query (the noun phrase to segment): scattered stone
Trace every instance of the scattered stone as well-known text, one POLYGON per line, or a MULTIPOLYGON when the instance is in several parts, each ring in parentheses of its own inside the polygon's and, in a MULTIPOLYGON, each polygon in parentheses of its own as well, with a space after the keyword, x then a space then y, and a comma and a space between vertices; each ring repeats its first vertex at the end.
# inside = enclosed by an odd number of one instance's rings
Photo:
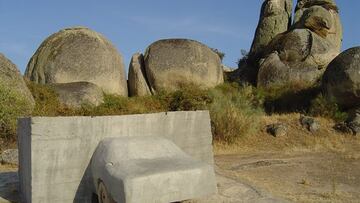
POLYGON ((335 124, 334 129, 339 132, 341 133, 348 134, 353 134, 353 132, 351 128, 346 124, 348 123, 342 122, 335 124))
POLYGON ((144 64, 144 58, 142 54, 141 53, 137 53, 132 56, 132 57, 129 68, 128 80, 129 94, 131 96, 142 96, 151 95, 151 93, 146 76, 144 64))
POLYGON ((2 54, 0 52, 0 85, 3 85, 10 90, 12 90, 16 93, 23 97, 29 110, 28 114, 29 113, 31 112, 35 105, 35 101, 22 76, 15 64, 14 64, 2 54))
POLYGON ((360 106, 360 52, 360 46, 358 47, 351 48, 343 52, 334 59, 329 65, 325 73, 322 81, 322 85, 327 96, 329 100, 335 100, 340 107, 349 109, 354 108, 360 106))
POLYGON ((18 165, 18 149, 8 149, 4 151, 3 151, 0 156, 0 163, 3 164, 11 164, 18 165))
POLYGON ((104 98, 103 93, 103 91, 96 85, 92 83, 88 82, 75 82, 71 83, 57 84, 52 84, 51 87, 53 87, 55 91, 58 95, 60 103, 64 104, 68 106, 77 108, 84 104, 88 104, 90 105, 97 106, 103 103, 104 98))
POLYGON ((287 131, 288 129, 286 125, 282 123, 275 123, 277 124, 272 124, 267 126, 267 132, 273 136, 276 137, 282 137, 287 135, 287 131))
POLYGON ((350 129, 351 129, 353 134, 355 135, 359 135, 360 133, 360 108, 356 108, 349 111, 349 116, 347 120, 347 124, 350 129))
POLYGON ((126 77, 122 57, 116 49, 105 37, 98 33, 87 28, 81 27, 74 27, 61 30, 47 38, 40 46, 31 59, 25 73, 26 78, 37 83, 45 84, 81 82, 80 81, 90 82, 100 87, 105 93, 127 96, 128 93, 126 77))
POLYGON ((301 125, 311 132, 315 132, 319 130, 320 129, 320 125, 314 118, 305 116, 303 115, 301 115, 300 120, 301 125))
POLYGON ((354 135, 359 135, 360 133, 360 123, 356 122, 351 122, 347 124, 349 125, 348 126, 351 130, 354 135))
POLYGON ((185 39, 167 39, 155 42, 148 47, 144 57, 146 74, 152 93, 163 90, 173 91, 178 89, 185 85, 195 85, 201 88, 211 88, 223 83, 223 71, 221 65, 221 61, 218 55, 211 49, 205 45, 196 41, 185 39))

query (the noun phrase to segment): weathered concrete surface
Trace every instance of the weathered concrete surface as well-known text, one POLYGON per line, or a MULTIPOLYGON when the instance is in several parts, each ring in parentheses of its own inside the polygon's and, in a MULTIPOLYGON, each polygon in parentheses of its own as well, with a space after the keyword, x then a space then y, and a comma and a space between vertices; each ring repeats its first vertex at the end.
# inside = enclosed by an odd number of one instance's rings
MULTIPOLYGON (((91 171, 96 191, 100 191, 98 186, 103 183, 111 199, 118 203, 163 202, 174 202, 208 196, 217 193, 214 169, 211 165, 195 160, 186 154, 177 146, 169 140, 161 137, 149 137, 133 136, 131 137, 107 138, 100 142, 91 160, 91 171)), ((101 192, 97 192, 99 196, 101 192)))
POLYGON ((90 171, 88 167, 94 151, 100 141, 107 137, 136 136, 147 136, 151 137, 156 136, 163 135, 177 145, 186 153, 196 160, 208 163, 213 165, 212 138, 209 113, 206 111, 197 111, 195 112, 173 112, 142 115, 115 116, 101 117, 65 117, 47 118, 41 117, 20 119, 18 128, 20 161, 19 169, 20 185, 23 197, 23 201, 28 203, 35 202, 91 202, 91 193, 88 191, 93 191, 90 171))

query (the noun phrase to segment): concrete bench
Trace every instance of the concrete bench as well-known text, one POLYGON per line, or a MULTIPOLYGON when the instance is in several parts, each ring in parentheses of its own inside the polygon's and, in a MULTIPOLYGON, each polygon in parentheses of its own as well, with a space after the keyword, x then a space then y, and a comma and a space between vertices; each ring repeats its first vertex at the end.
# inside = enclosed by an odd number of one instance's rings
POLYGON ((162 203, 175 202, 203 197, 216 193, 216 186, 215 175, 213 167, 208 164, 198 161, 185 154, 181 149, 168 139, 157 137, 121 137, 119 138, 107 138, 101 141, 95 152, 91 162, 91 170, 100 203, 114 202, 121 203, 164 202, 162 203))
MULTIPOLYGON (((146 137, 155 139, 158 135, 172 142, 192 159, 213 166, 212 139, 209 111, 193 111, 191 112, 173 112, 138 115, 91 117, 46 117, 24 118, 19 120, 18 125, 19 167, 20 189, 22 202, 31 203, 73 203, 93 203, 93 192, 97 190, 94 185, 90 162, 95 151, 101 141, 110 138, 133 137, 146 137)), ((201 195, 201 191, 197 194, 201 195)))

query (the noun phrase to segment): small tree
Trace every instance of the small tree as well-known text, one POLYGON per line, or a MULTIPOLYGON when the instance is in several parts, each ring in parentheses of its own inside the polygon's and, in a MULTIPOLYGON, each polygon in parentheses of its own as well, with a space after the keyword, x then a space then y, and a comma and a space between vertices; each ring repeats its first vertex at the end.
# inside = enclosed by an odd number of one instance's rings
POLYGON ((222 52, 217 49, 213 48, 211 48, 219 57, 221 60, 222 61, 225 56, 225 53, 222 52))
POLYGON ((242 56, 237 62, 239 68, 241 64, 246 63, 247 60, 249 55, 249 52, 245 51, 247 50, 241 49, 241 56, 242 56))

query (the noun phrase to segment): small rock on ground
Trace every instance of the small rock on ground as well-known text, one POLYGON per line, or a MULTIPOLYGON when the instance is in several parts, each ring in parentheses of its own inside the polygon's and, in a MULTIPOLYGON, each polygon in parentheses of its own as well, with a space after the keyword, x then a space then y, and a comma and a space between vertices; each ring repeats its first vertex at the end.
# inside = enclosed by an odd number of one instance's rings
POLYGON ((301 125, 311 132, 315 132, 319 130, 320 129, 320 125, 314 118, 305 116, 303 115, 301 115, 300 120, 301 125))
POLYGON ((287 134, 287 126, 285 124, 281 123, 275 123, 277 124, 272 124, 267 126, 267 132, 273 136, 275 137, 279 137, 286 136, 287 134))
POLYGON ((0 163, 5 164, 11 164, 18 165, 18 149, 8 149, 4 151, 3 151, 0 156, 0 163))

